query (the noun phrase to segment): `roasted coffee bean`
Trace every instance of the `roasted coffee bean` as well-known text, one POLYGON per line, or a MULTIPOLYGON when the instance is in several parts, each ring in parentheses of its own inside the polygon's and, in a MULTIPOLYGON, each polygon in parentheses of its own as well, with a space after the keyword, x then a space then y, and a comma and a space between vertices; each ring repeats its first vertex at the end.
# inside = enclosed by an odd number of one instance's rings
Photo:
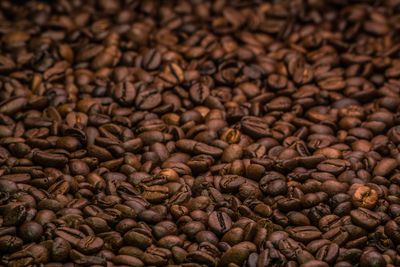
POLYGON ((219 263, 219 266, 227 266, 231 263, 238 264, 236 265, 241 266, 246 259, 248 258, 251 253, 256 251, 256 247, 253 243, 247 242, 242 242, 230 248, 223 254, 219 263))
POLYGON ((145 266, 143 262, 138 258, 133 256, 125 255, 119 255, 112 258, 112 262, 117 265, 125 265, 135 267, 141 267, 145 266))
POLYGON ((224 213, 226 212, 215 211, 210 214, 210 215, 208 219, 208 224, 211 230, 217 234, 222 234, 228 231, 232 226, 232 221, 228 214, 224 213))
POLYGON ((373 251, 367 251, 362 254, 360 260, 360 266, 386 266, 386 262, 384 258, 379 252, 373 251))
POLYGON ((121 82, 115 85, 113 94, 115 99, 122 105, 124 106, 128 106, 133 104, 136 96, 136 89, 135 85, 130 82, 126 81, 125 82, 121 82))
POLYGON ((282 195, 286 194, 287 190, 287 186, 286 179, 283 175, 277 172, 269 172, 260 180, 259 185, 260 189, 265 193, 273 196, 282 195))
POLYGON ((154 247, 156 248, 148 248, 144 254, 143 257, 143 262, 148 265, 160 266, 164 266, 168 263, 168 259, 171 258, 172 254, 170 250, 162 248, 158 248, 154 247))
POLYGON ((143 198, 150 202, 151 203, 159 203, 168 198, 169 191, 168 187, 164 186, 154 185, 155 186, 146 187, 144 190, 143 194, 143 198))
POLYGON ((200 82, 192 85, 189 92, 190 96, 193 100, 195 102, 199 104, 203 103, 207 98, 210 95, 210 91, 209 87, 205 84, 200 82))
POLYGON ((313 260, 309 261, 305 263, 300 265, 302 267, 327 267, 330 265, 326 263, 326 262, 318 260, 313 260))
POLYGON ((20 226, 19 230, 19 234, 23 239, 26 242, 34 242, 40 240, 41 236, 42 238, 43 231, 43 227, 39 223, 32 221, 28 222, 26 222, 20 226))
POLYGON ((339 247, 337 244, 333 243, 330 243, 332 244, 322 246, 317 252, 316 255, 316 259, 326 262, 330 264, 334 263, 339 255, 339 247))
POLYGON ((69 254, 71 250, 71 246, 70 245, 66 240, 62 238, 56 237, 54 240, 50 249, 51 254, 54 261, 58 261, 63 262, 68 260, 69 254))
POLYGON ((151 235, 146 231, 141 229, 134 229, 127 232, 124 236, 124 241, 129 245, 137 246, 138 248, 145 249, 151 245, 152 241, 151 235))
POLYGON ((149 110, 154 108, 158 106, 162 101, 162 97, 157 88, 147 86, 143 84, 141 85, 140 85, 138 90, 135 102, 135 106, 136 106, 141 110, 149 110))
POLYGON ((211 255, 205 252, 201 251, 191 251, 193 252, 189 252, 186 258, 187 261, 203 264, 206 264, 206 266, 214 266, 216 265, 216 261, 214 257, 211 255))
POLYGON ((311 226, 298 226, 300 227, 295 227, 290 229, 288 232, 293 239, 304 243, 307 243, 313 240, 317 239, 321 237, 321 233, 318 229, 318 228, 311 226))
POLYGON ((386 223, 385 228, 384 230, 386 235, 397 244, 399 244, 400 242, 400 226, 396 221, 392 220, 390 220, 390 221, 386 223))
POLYGON ((364 208, 357 208, 359 209, 352 210, 350 213, 353 223, 368 230, 372 230, 376 228, 381 222, 381 219, 378 214, 374 212, 364 208))
POLYGON ((396 159, 388 158, 384 158, 376 165, 373 171, 373 174, 376 175, 381 176, 385 176, 389 174, 395 169, 397 168, 398 164, 396 159))
POLYGON ((37 163, 38 164, 48 167, 62 167, 68 162, 68 158, 65 156, 60 154, 50 153, 42 151, 35 151, 33 155, 33 161, 37 163))
POLYGON ((4 235, 0 237, 0 251, 2 251, 4 253, 11 253, 17 251, 21 249, 23 245, 23 240, 18 237, 10 235, 4 235))
POLYGON ((16 206, 11 208, 12 207, 9 208, 10 210, 5 211, 5 213, 3 217, 3 225, 6 226, 11 226, 20 225, 26 220, 27 216, 27 210, 25 206, 21 204, 16 206))
POLYGON ((0 113, 2 113, 8 115, 14 114, 19 111, 23 109, 28 103, 28 99, 24 97, 13 97, 15 98, 4 99, 1 104, 0 113))
POLYGON ((248 116, 250 117, 243 117, 241 121, 241 128, 242 126, 244 132, 254 138, 260 138, 270 136, 272 135, 270 128, 269 130, 269 125, 265 121, 260 118, 254 117, 248 116))
POLYGON ((377 192, 373 189, 367 186, 365 186, 361 185, 361 186, 357 188, 352 197, 352 203, 357 207, 361 207, 365 208, 370 209, 374 208, 378 201, 379 196, 377 192))
POLYGON ((399 89, 398 1, 186 1, 17 1, 5 0, 0 3, 1 16, 0 97, 0 265, 9 266, 226 266, 233 267, 290 266, 399 266, 400 222, 400 203, 399 146, 400 142, 399 89))

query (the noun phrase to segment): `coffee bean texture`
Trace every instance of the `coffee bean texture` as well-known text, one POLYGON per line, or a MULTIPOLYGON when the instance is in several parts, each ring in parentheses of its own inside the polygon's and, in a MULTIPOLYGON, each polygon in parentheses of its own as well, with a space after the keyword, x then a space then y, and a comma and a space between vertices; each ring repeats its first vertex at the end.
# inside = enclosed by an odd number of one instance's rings
POLYGON ((0 5, 0 267, 34 266, 53 267, 89 266, 100 267, 391 267, 400 266, 400 0, 25 0, 1 0, 0 5))

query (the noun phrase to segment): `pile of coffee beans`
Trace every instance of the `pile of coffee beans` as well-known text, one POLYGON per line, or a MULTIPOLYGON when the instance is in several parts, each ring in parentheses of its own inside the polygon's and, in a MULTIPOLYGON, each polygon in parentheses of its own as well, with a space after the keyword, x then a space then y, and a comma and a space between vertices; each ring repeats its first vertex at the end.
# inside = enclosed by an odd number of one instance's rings
POLYGON ((389 267, 400 266, 400 0, 129 0, 87 0, 21 1, 1 0, 0 9, 0 266, 34 266, 57 267, 83 266, 252 267, 389 267))

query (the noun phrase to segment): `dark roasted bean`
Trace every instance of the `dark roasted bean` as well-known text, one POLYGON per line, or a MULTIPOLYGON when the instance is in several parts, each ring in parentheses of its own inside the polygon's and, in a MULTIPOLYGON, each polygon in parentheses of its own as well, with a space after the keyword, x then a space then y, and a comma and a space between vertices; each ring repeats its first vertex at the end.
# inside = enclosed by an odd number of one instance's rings
POLYGON ((242 264, 248 257, 251 253, 256 251, 256 247, 253 243, 247 242, 242 242, 227 250, 222 256, 221 260, 219 264, 221 266, 228 266, 230 262, 231 263, 235 263, 239 266, 243 265, 242 264))
POLYGON ((237 0, 117 1, 24 1, 2 0, 0 4, 0 266, 88 266, 249 267, 280 266, 297 267, 400 266, 400 118, 399 1, 241 1, 237 0))
POLYGON ((350 215, 354 224, 358 225, 368 230, 372 230, 376 228, 381 222, 381 220, 378 214, 374 212, 364 208, 360 208, 350 211, 350 215))

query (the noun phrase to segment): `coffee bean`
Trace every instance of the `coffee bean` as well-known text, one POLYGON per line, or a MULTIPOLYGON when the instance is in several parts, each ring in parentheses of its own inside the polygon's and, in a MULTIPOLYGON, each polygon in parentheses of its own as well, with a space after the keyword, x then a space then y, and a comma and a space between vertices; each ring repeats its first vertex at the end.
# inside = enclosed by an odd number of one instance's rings
POLYGON ((144 249, 150 246, 152 242, 151 237, 151 236, 148 232, 144 231, 141 229, 133 229, 125 234, 124 237, 124 241, 129 245, 137 246, 139 248, 144 249))
POLYGON ((360 266, 386 266, 386 263, 383 256, 379 253, 374 251, 370 251, 369 253, 368 251, 364 253, 361 255, 360 262, 360 266))
POLYGON ((25 206, 21 205, 17 205, 10 210, 8 210, 5 214, 3 218, 3 225, 5 226, 9 226, 20 225, 26 220, 27 216, 27 210, 25 206))
POLYGON ((232 221, 228 214, 224 212, 215 211, 210 214, 210 215, 208 219, 208 224, 211 230, 217 234, 222 234, 228 231, 232 226, 232 221))
POLYGON ((17 251, 21 249, 23 244, 23 240, 17 237, 10 235, 4 235, 0 237, 0 251, 2 251, 4 253, 11 253, 17 251))
POLYGON ((71 247, 69 243, 65 240, 61 238, 57 237, 56 237, 53 242, 51 247, 50 250, 53 260, 63 262, 67 260, 69 255, 70 250, 71 252, 71 247))
POLYGON ((291 237, 296 240, 302 242, 308 242, 316 239, 321 237, 321 233, 316 227, 310 226, 298 226, 300 227, 296 227, 292 228, 288 231, 291 237))
POLYGON ((115 85, 113 94, 115 99, 122 105, 124 106, 128 106, 133 104, 137 93, 135 85, 130 82, 126 81, 125 82, 121 82, 115 85))
POLYGON ((374 208, 378 201, 378 193, 373 189, 367 186, 361 186, 357 188, 352 197, 352 202, 355 206, 370 209, 374 208))
POLYGON ((162 100, 161 95, 157 89, 156 88, 152 88, 145 85, 140 85, 138 89, 137 95, 136 97, 135 104, 139 109, 144 110, 148 110, 152 109, 156 107, 160 104, 162 100))
POLYGON ((396 38, 398 5, 396 1, 365 1, 361 4, 350 1, 268 1, 139 1, 5 1, 1 1, 2 21, 0 68, 0 238, 1 264, 5 266, 109 266, 248 266, 396 266, 400 264, 397 247, 400 243, 400 176, 398 172, 400 134, 398 110, 399 46, 396 38))
POLYGON ((236 264, 240 266, 248 257, 251 253, 256 251, 256 246, 253 244, 249 242, 242 242, 227 250, 222 256, 220 263, 219 261, 219 266, 228 266, 230 262, 236 264))
POLYGON ((317 259, 328 263, 331 264, 336 261, 337 258, 339 254, 339 247, 337 244, 333 243, 328 245, 323 246, 317 251, 316 258, 317 259))
POLYGON ((327 193, 329 196, 333 196, 340 193, 344 193, 347 192, 348 188, 348 186, 347 184, 338 182, 334 180, 330 180, 323 182, 321 185, 321 189, 322 191, 327 193))
POLYGON ((241 121, 241 125, 245 133, 250 135, 251 137, 256 138, 266 137, 271 135, 271 132, 267 123, 261 119, 260 118, 248 116, 249 117, 243 117, 241 121))
POLYGON ((381 222, 380 217, 374 212, 364 208, 359 208, 355 210, 352 210, 350 213, 352 220, 355 224, 360 226, 366 229, 371 230, 377 227, 381 222))
POLYGON ((147 70, 154 70, 158 68, 161 63, 161 54, 155 49, 150 49, 144 54, 143 58, 142 63, 143 68, 147 70))
POLYGON ((1 102, 0 105, 0 113, 3 113, 7 115, 14 114, 19 111, 23 109, 27 104, 28 103, 28 99, 24 97, 13 97, 15 98, 10 98, 1 102))
POLYGON ((315 267, 313 266, 318 267, 326 267, 330 265, 326 263, 326 262, 318 260, 312 260, 300 265, 302 267, 312 267, 310 266, 315 267))
POLYGON ((399 244, 400 242, 400 227, 398 223, 396 221, 390 220, 390 221, 386 223, 384 230, 386 235, 387 235, 397 244, 399 244))
POLYGON ((221 160, 224 162, 232 162, 237 159, 239 159, 241 158, 243 154, 243 150, 241 146, 236 144, 232 144, 225 148, 225 149, 221 157, 221 160))
POLYGON ((190 87, 190 91, 189 92, 190 96, 193 100, 195 102, 199 104, 203 103, 207 98, 210 94, 210 90, 206 84, 200 83, 195 83, 190 87))
POLYGON ((285 177, 281 174, 277 172, 267 172, 265 176, 261 179, 259 185, 261 190, 264 192, 273 196, 284 194, 287 192, 287 186, 285 177))
POLYGON ((392 172, 396 167, 397 169, 398 164, 396 160, 391 158, 384 158, 376 165, 373 171, 374 173, 374 175, 385 176, 392 172))
POLYGON ((43 229, 41 225, 39 223, 31 221, 32 222, 26 222, 20 226, 19 230, 19 234, 25 242, 34 242, 40 240, 41 237, 43 233, 43 229))
POLYGON ((126 255, 119 255, 114 257, 113 256, 112 261, 113 263, 119 265, 125 265, 135 267, 141 267, 145 266, 143 262, 139 259, 137 257, 126 255))
POLYGON ((186 258, 186 259, 191 262, 196 262, 200 264, 205 264, 208 266, 214 266, 216 265, 216 261, 214 257, 202 251, 194 251, 189 253, 188 254, 186 258))
POLYGON ((64 157, 66 156, 60 154, 50 153, 42 151, 38 151, 33 153, 33 161, 44 166, 51 167, 63 167, 68 161, 67 157, 64 157))
POLYGON ((143 195, 144 199, 145 199, 151 203, 159 203, 168 198, 169 189, 165 186, 160 186, 156 185, 145 188, 143 195))

